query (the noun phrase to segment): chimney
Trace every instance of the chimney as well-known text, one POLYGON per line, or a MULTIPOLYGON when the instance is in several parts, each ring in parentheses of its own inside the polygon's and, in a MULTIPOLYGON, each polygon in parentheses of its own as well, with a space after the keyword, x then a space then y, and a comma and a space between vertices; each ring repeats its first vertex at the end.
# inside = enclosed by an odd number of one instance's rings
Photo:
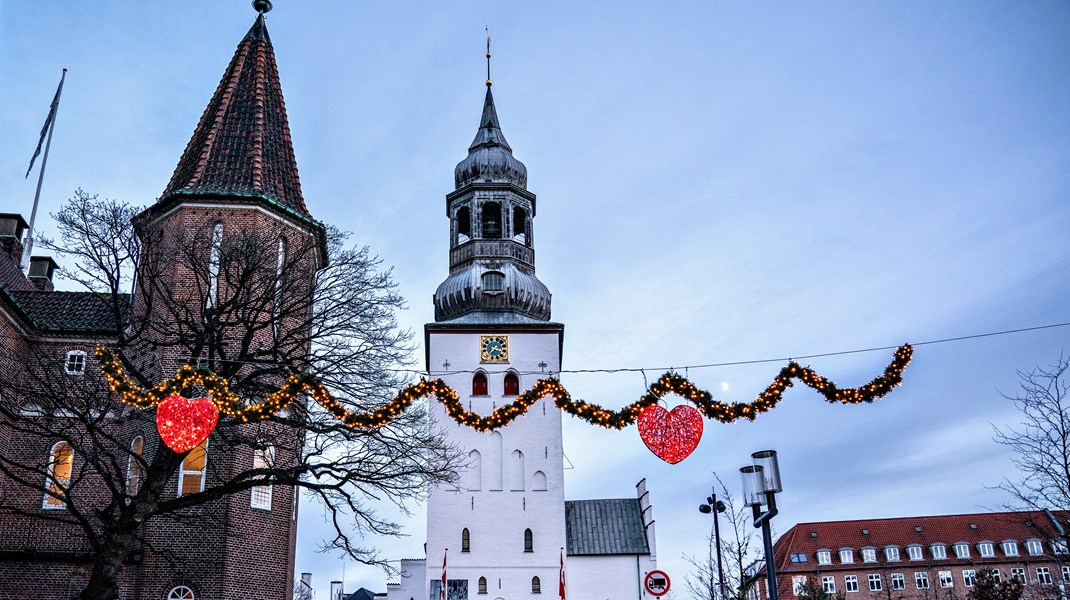
POLYGON ((54 290, 53 280, 53 275, 55 270, 58 265, 51 257, 45 256, 32 256, 30 259, 28 278, 31 283, 40 291, 50 292, 54 290))
POLYGON ((22 253, 23 249, 22 240, 28 225, 20 215, 15 213, 0 213, 0 254, 5 254, 13 260, 16 265, 21 265, 22 253))
POLYGON ((304 584, 310 589, 312 588, 311 579, 311 573, 300 573, 300 581, 304 584))

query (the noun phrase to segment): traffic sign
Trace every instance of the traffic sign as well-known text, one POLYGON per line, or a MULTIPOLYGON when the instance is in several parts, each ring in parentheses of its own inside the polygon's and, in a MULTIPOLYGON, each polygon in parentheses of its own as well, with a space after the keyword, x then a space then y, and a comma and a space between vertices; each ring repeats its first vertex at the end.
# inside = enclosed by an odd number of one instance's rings
POLYGON ((670 586, 670 578, 664 571, 658 570, 653 570, 648 573, 644 580, 644 589, 654 597, 660 597, 668 593, 670 586))

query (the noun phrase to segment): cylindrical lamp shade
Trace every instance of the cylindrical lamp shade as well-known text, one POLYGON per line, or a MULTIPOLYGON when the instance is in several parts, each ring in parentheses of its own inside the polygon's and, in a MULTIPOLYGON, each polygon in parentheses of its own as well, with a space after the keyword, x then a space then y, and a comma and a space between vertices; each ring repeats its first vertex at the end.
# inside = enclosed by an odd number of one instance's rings
POLYGON ((748 506, 756 506, 766 504, 766 498, 764 492, 764 477, 762 467, 754 465, 740 468, 742 479, 743 501, 748 506))
POLYGON ((762 491, 778 493, 782 491, 782 486, 776 451, 769 450, 752 453, 753 464, 763 470, 764 482, 762 486, 762 491))

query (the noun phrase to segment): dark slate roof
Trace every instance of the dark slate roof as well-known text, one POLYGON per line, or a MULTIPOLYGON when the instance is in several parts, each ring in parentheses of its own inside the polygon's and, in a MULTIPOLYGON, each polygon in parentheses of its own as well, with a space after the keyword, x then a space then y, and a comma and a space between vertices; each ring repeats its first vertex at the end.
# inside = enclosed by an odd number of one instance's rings
POLYGON ((216 90, 205 110, 162 196, 161 201, 177 195, 261 196, 304 216, 309 216, 303 200, 275 57, 262 13, 239 45, 216 90))
POLYGON ((566 524, 567 554, 571 556, 578 555, 589 555, 650 554, 638 498, 629 499, 605 499, 566 501, 566 524))
POLYGON ((362 587, 357 591, 347 595, 345 600, 374 600, 375 594, 367 589, 362 587))
POLYGON ((110 296, 86 292, 74 292, 12 291, 11 296, 38 330, 57 332, 113 332, 118 329, 108 303, 110 296))

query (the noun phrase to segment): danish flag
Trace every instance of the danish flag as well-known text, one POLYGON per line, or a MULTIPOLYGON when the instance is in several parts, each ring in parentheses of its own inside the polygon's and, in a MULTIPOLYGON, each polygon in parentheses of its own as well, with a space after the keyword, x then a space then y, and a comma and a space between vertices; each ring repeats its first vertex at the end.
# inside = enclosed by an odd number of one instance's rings
POLYGON ((563 557, 563 548, 561 548, 560 568, 559 585, 559 592, 560 600, 565 600, 566 595, 565 590, 565 569, 563 557))
POLYGON ((439 600, 446 600, 447 573, 447 569, 446 554, 448 551, 448 549, 444 550, 444 555, 442 568, 441 583, 439 595, 439 600))

